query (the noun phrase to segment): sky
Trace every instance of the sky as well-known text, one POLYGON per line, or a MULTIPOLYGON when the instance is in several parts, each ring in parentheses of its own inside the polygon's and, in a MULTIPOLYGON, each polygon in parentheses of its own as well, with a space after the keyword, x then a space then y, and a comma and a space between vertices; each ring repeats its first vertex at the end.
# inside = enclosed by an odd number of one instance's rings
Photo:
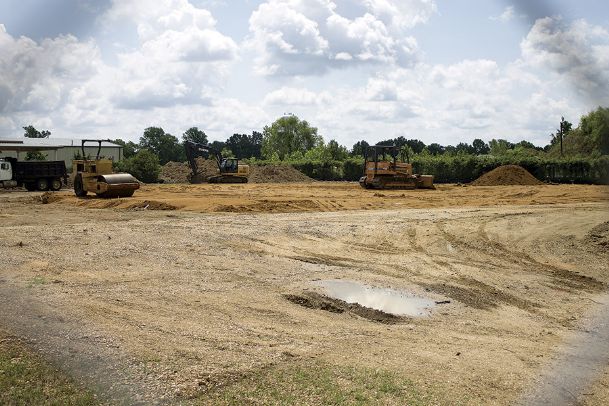
POLYGON ((205 131, 211 140, 224 140, 233 134, 260 131, 282 115, 293 114, 315 126, 326 141, 333 139, 348 147, 363 139, 371 143, 399 136, 446 145, 499 138, 515 142, 525 139, 541 146, 548 143, 562 116, 577 125, 581 116, 600 106, 609 106, 609 3, 602 0, 534 0, 241 0, 1 0, 0 5, 0 137, 21 137, 26 124, 51 131, 56 138, 120 138, 137 142, 146 127, 157 126, 178 137, 193 125, 205 131))

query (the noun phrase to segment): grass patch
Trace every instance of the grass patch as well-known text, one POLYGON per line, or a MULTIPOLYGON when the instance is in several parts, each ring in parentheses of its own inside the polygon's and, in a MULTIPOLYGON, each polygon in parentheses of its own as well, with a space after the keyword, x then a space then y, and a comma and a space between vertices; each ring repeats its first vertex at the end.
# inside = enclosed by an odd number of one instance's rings
POLYGON ((230 405, 381 405, 424 405, 437 403, 430 396, 419 393, 411 381, 393 372, 368 368, 336 366, 320 362, 312 362, 304 364, 283 364, 274 368, 262 371, 258 374, 251 374, 232 385, 217 389, 199 398, 199 404, 230 405))
POLYGON ((74 381, 51 366, 40 357, 23 346, 18 340, 0 335, 0 405, 93 405, 98 403, 93 394, 80 388, 74 381))
POLYGON ((47 284, 47 280, 44 277, 40 276, 35 276, 35 277, 31 279, 28 285, 29 289, 30 288, 37 285, 43 285, 47 284))

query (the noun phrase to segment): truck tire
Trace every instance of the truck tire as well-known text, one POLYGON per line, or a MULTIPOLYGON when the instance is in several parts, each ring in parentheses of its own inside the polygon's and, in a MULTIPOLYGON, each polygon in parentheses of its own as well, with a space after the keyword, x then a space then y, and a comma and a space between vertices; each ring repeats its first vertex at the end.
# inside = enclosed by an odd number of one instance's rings
POLYGON ((51 190, 55 191, 59 191, 61 189, 62 185, 61 179, 55 178, 51 180, 50 186, 51 190))
POLYGON ((36 189, 36 185, 35 183, 27 182, 29 183, 24 183, 24 186, 27 191, 35 191, 36 189))
POLYGON ((77 197, 83 197, 87 196, 87 191, 84 187, 84 186, 81 174, 77 174, 75 177, 74 182, 74 191, 77 197))
POLYGON ((47 179, 45 178, 39 178, 36 182, 36 188, 40 191, 47 191, 49 188, 49 183, 47 179))

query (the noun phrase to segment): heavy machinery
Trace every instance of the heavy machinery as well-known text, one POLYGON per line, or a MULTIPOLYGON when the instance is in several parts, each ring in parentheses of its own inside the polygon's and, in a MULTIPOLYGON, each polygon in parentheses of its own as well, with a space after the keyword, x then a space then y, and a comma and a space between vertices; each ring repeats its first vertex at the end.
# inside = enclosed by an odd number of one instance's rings
POLYGON ((185 141, 184 144, 187 158, 192 172, 189 179, 190 183, 201 183, 205 181, 199 169, 196 157, 208 157, 212 154, 216 161, 218 169, 218 173, 209 177, 207 180, 210 183, 247 183, 249 174, 249 165, 240 164, 238 159, 234 158, 224 158, 221 153, 210 146, 206 144, 202 144, 189 141, 185 141))
POLYGON ((112 167, 112 160, 101 157, 100 156, 103 141, 111 142, 111 140, 82 140, 82 159, 77 159, 73 161, 74 184, 74 191, 77 197, 85 197, 89 191, 94 193, 99 197, 107 198, 118 197, 129 197, 133 195, 135 190, 139 189, 140 185, 136 178, 127 173, 114 173, 112 167), (98 149, 95 159, 88 159, 85 150, 85 142, 98 143, 98 149))
POLYGON ((433 175, 423 175, 413 174, 412 166, 408 161, 408 157, 404 158, 404 154, 400 154, 400 148, 394 145, 390 146, 386 145, 376 145, 368 147, 365 155, 364 174, 359 181, 361 186, 368 189, 414 189, 419 188, 434 189, 433 180, 433 175))
POLYGON ((14 158, 6 157, 8 158, 0 158, 0 187, 9 188, 23 186, 29 191, 37 190, 42 191, 51 190, 56 191, 60 190, 63 184, 67 185, 67 169, 64 161, 19 161, 14 158))

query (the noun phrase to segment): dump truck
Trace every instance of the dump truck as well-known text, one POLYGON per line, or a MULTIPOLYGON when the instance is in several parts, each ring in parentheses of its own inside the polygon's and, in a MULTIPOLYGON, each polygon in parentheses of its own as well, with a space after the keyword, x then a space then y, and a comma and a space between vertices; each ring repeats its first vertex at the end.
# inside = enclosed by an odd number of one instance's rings
POLYGON ((238 159, 234 158, 224 158, 221 153, 210 146, 206 144, 202 144, 189 141, 185 141, 184 145, 187 158, 192 172, 189 178, 190 183, 201 183, 205 181, 200 174, 196 158, 214 156, 218 169, 218 173, 209 177, 207 180, 210 183, 247 183, 249 174, 249 166, 240 163, 238 159))
POLYGON ((138 180, 130 174, 126 173, 113 173, 113 161, 100 156, 102 142, 106 141, 111 143, 111 140, 82 140, 81 146, 83 159, 77 159, 73 161, 74 189, 76 196, 81 197, 85 197, 89 192, 94 193, 99 197, 105 198, 120 197, 131 197, 140 186, 138 180), (97 154, 95 159, 86 159, 85 147, 85 143, 98 143, 98 147, 97 154))
POLYGON ((394 145, 376 145, 370 147, 366 150, 363 175, 359 181, 361 186, 368 189, 415 189, 419 188, 430 189, 434 189, 433 179, 433 175, 423 175, 413 174, 412 166, 408 161, 410 157, 405 157, 400 148, 394 145))
POLYGON ((24 187, 29 191, 44 191, 51 190, 56 191, 61 189, 63 185, 67 185, 67 170, 64 161, 19 161, 15 158, 6 157, 8 158, 0 158, 0 187, 5 188, 24 187))

